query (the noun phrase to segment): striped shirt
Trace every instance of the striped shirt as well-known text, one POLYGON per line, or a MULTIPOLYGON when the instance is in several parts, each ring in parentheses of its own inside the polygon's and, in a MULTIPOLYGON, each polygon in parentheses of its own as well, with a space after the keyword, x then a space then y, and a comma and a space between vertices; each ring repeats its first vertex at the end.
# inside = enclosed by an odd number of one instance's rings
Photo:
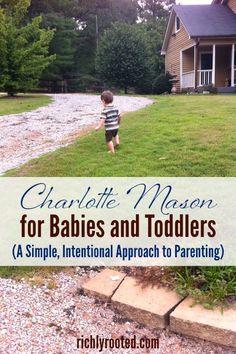
POLYGON ((101 113, 100 119, 104 119, 105 120, 104 125, 105 123, 105 130, 115 130, 119 128, 119 120, 120 114, 119 109, 112 104, 108 104, 110 105, 105 106, 101 113))

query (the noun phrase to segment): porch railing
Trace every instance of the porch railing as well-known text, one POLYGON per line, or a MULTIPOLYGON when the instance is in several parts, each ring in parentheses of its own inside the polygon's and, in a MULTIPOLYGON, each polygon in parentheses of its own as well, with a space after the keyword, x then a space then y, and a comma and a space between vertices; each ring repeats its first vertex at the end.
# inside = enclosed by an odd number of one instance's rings
POLYGON ((212 83, 212 76, 213 70, 199 70, 199 85, 202 86, 211 85, 212 83))
POLYGON ((194 86, 194 71, 190 71, 188 72, 182 73, 182 88, 193 88, 194 86))

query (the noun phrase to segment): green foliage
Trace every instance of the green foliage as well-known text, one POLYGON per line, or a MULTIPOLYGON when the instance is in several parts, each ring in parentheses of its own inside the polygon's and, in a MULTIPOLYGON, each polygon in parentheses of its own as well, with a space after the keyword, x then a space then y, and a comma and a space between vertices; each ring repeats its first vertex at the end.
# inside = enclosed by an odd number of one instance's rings
POLYGON ((165 34, 166 22, 163 18, 155 22, 153 22, 149 21, 140 25, 141 26, 143 31, 146 32, 147 40, 148 41, 150 45, 151 55, 153 62, 153 67, 154 77, 164 72, 164 58, 161 54, 161 50, 163 42, 164 34, 165 34))
POLYGON ((169 15, 169 12, 171 8, 175 2, 175 0, 164 0, 166 1, 158 0, 139 0, 138 4, 139 14, 140 18, 145 21, 155 21, 159 19, 167 19, 169 15))
MULTIPOLYGON (((50 54, 56 54, 57 58, 44 72, 42 78, 45 84, 52 81, 57 82, 62 81, 66 81, 69 91, 74 89, 77 85, 75 82, 79 83, 81 76, 87 75, 96 77, 97 73, 95 69, 97 53, 97 48, 103 46, 103 35, 106 30, 112 30, 114 23, 127 24, 132 26, 132 31, 136 32, 139 27, 143 37, 142 44, 145 36, 144 53, 148 46, 149 57, 144 60, 148 60, 148 70, 141 80, 139 74, 135 83, 135 90, 139 93, 150 93, 152 85, 153 79, 164 71, 164 59, 160 53, 169 10, 174 0, 167 0, 163 2, 159 0, 89 0, 53 0, 49 1, 45 0, 40 1, 36 0, 31 0, 31 4, 29 10, 29 19, 42 14, 43 20, 42 24, 44 28, 55 28, 56 32, 50 46, 50 54), (137 26, 138 14, 141 21, 137 26)), ((78 90, 82 90, 82 85, 78 90)))
POLYGON ((82 11, 79 5, 81 2, 74 0, 54 0, 50 1, 44 0, 40 1, 36 0, 32 0, 29 10, 29 18, 40 15, 42 16, 42 25, 45 29, 50 28, 55 30, 55 33, 49 47, 49 54, 51 55, 56 54, 56 58, 43 72, 41 79, 41 85, 46 86, 51 90, 56 91, 60 90, 70 91, 70 84, 71 80, 76 81, 78 74, 78 62, 76 55, 79 45, 79 39, 80 33, 77 20, 78 17, 82 11))
MULTIPOLYGON (((43 17, 43 26, 46 28, 55 28, 56 32, 50 46, 50 54, 56 54, 57 58, 43 73, 42 79, 46 84, 46 81, 52 81, 56 82, 62 80, 67 81, 69 91, 74 90, 80 80, 80 77, 86 75, 95 76, 95 60, 97 45, 100 37, 106 29, 110 28, 113 22, 119 21, 130 23, 135 23, 137 16, 137 11, 136 0, 89 0, 91 1, 83 0, 53 0, 49 1, 45 0, 40 1, 36 0, 32 0, 29 10, 29 18, 40 15, 43 17)), ((82 86, 77 89, 82 90, 83 83, 82 86)))
POLYGON ((148 77, 140 83, 139 87, 137 87, 136 92, 141 93, 151 93, 153 92, 152 88, 154 79, 164 72, 164 58, 161 54, 162 43, 165 30, 165 21, 162 19, 154 22, 152 21, 147 21, 137 25, 138 27, 145 37, 145 41, 149 48, 149 54, 150 68, 149 66, 150 71, 148 77))
POLYGON ((196 303, 201 303, 210 308, 216 305, 221 304, 232 296, 236 296, 236 267, 181 267, 179 268, 173 268, 174 284, 175 289, 182 295, 191 295, 195 299, 196 303))
POLYGON ((0 43, 2 51, 1 55, 2 73, 0 74, 3 78, 1 85, 1 89, 5 91, 10 95, 13 95, 20 91, 24 92, 33 88, 36 86, 43 70, 54 58, 54 56, 48 56, 48 46, 53 37, 53 30, 40 29, 41 18, 39 17, 34 18, 31 22, 25 25, 22 25, 23 18, 27 10, 29 3, 28 1, 16 0, 5 5, 0 17, 0 31, 4 30, 0 43))
POLYGON ((95 27, 95 16, 97 16, 98 22, 98 28, 99 36, 103 34, 104 30, 110 28, 113 23, 118 22, 132 24, 136 23, 137 17, 137 0, 91 0, 89 1, 85 0, 80 0, 80 11, 78 11, 76 18, 80 21, 86 23, 86 30, 94 33, 95 27))
POLYGON ((80 73, 94 75, 95 73, 95 60, 97 48, 104 31, 111 28, 113 23, 118 22, 130 24, 135 24, 137 19, 137 11, 136 0, 90 0, 92 1, 82 0, 80 4, 81 10, 78 14, 77 19, 82 29, 79 32, 79 40, 77 50, 76 59, 78 63, 80 73))
POLYGON ((0 7, 4 9, 4 14, 5 12, 6 16, 10 17, 14 24, 16 25, 20 24, 20 23, 25 16, 30 5, 30 0, 0 0, 0 7))
POLYGON ((145 34, 136 27, 125 24, 114 24, 112 29, 106 31, 100 41, 96 62, 98 71, 102 78, 122 88, 127 92, 128 87, 138 87, 150 74, 151 67, 150 54, 150 49, 146 41, 145 34))
POLYGON ((47 67, 42 76, 42 80, 56 81, 61 80, 67 79, 71 77, 76 74, 76 68, 75 57, 77 41, 78 38, 76 30, 75 31, 76 25, 75 20, 71 18, 67 18, 63 16, 51 13, 44 16, 43 21, 43 26, 46 28, 50 27, 55 29, 54 37, 50 44, 49 50, 51 55, 56 52, 56 59, 47 67))
POLYGON ((69 18, 73 17, 77 17, 77 15, 80 11, 81 3, 84 0, 78 0, 80 1, 74 0, 31 0, 31 3, 29 8, 28 17, 31 19, 35 17, 36 16, 42 15, 44 17, 43 15, 48 14, 53 14, 53 13, 61 16, 69 18))
POLYGON ((160 75, 154 80, 153 85, 153 93, 156 94, 161 94, 166 92, 171 93, 172 86, 172 82, 170 81, 172 78, 172 76, 167 72, 166 74, 162 74, 160 75))
POLYGON ((7 76, 7 48, 6 37, 7 25, 6 23, 4 14, 2 10, 0 10, 0 54, 1 52, 0 59, 0 89, 3 89, 5 82, 6 84, 7 76))

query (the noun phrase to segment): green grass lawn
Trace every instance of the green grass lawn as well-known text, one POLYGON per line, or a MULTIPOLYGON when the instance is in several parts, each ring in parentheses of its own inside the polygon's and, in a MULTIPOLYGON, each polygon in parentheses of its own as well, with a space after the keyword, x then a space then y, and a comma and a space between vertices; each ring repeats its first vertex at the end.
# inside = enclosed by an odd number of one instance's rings
POLYGON ((88 136, 80 138, 73 144, 37 159, 31 161, 20 168, 7 173, 8 176, 236 176, 236 170, 236 96, 232 95, 200 96, 182 95, 184 96, 166 96, 154 97, 156 103, 139 111, 126 114, 122 122, 120 130, 121 145, 117 153, 113 155, 107 154, 104 142, 104 133, 92 131, 88 136))
POLYGON ((32 95, 22 95, 14 97, 6 97, 6 95, 0 95, 0 116, 3 115, 19 113, 29 111, 48 104, 52 101, 51 97, 44 95, 36 95, 30 94, 32 95))

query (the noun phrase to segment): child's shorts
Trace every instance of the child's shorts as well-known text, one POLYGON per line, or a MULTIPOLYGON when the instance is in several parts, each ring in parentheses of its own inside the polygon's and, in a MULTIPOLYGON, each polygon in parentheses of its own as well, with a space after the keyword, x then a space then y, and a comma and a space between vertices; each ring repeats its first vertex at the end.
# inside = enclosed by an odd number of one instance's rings
POLYGON ((118 132, 118 129, 113 129, 115 130, 109 130, 105 131, 105 138, 107 143, 113 140, 112 139, 112 138, 117 136, 118 132))

